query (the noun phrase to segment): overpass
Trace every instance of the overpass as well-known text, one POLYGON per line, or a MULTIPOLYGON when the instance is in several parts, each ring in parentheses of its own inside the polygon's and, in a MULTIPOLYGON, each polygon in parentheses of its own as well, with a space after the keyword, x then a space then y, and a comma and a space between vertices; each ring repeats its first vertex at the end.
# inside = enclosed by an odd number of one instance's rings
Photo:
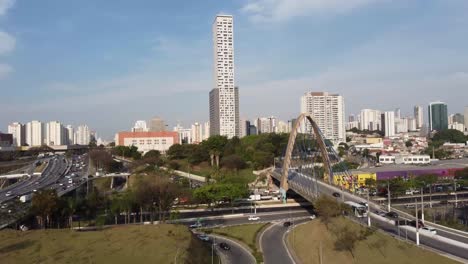
POLYGON ((413 227, 409 226, 400 227, 394 219, 389 219, 369 211, 391 211, 398 212, 402 220, 415 220, 414 216, 398 210, 388 205, 382 206, 345 190, 342 186, 346 183, 353 187, 357 182, 318 127, 312 116, 302 113, 298 118, 291 132, 285 154, 275 162, 275 167, 270 171, 270 176, 279 182, 281 198, 285 203, 289 189, 311 202, 321 195, 326 195, 334 197, 339 196, 342 201, 351 201, 361 203, 368 203, 368 215, 367 224, 371 226, 371 219, 378 228, 393 234, 403 229, 413 237, 417 245, 421 244, 444 253, 453 255, 468 261, 468 232, 461 231, 426 221, 427 225, 437 228, 437 235, 430 235, 420 232, 413 227), (322 162, 321 166, 315 165, 322 162))

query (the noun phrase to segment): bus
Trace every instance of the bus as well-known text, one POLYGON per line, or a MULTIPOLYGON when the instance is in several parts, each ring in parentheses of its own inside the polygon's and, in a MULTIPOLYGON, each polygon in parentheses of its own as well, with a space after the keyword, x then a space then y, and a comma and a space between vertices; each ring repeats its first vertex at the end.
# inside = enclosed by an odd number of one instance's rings
POLYGON ((346 201, 345 204, 351 207, 352 211, 356 217, 360 218, 367 217, 367 207, 361 204, 354 202, 350 201, 346 201))

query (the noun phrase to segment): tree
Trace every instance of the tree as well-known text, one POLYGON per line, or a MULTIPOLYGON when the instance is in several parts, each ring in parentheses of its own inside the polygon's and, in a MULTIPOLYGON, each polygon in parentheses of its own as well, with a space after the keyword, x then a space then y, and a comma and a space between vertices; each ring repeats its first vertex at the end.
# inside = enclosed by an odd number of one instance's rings
POLYGON ((429 186, 429 190, 430 196, 429 195, 430 200, 430 204, 432 208, 432 190, 433 184, 435 184, 438 180, 438 176, 434 174, 423 174, 425 175, 421 175, 415 178, 416 186, 417 187, 423 188, 429 186))
POLYGON ((59 200, 57 194, 55 190, 42 190, 37 193, 32 197, 31 204, 31 213, 36 216, 39 224, 43 229, 49 227, 51 217, 56 211, 58 207, 59 200))
POLYGON ((443 130, 438 132, 433 136, 432 140, 434 141, 438 141, 454 143, 465 143, 467 140, 463 132, 457 130, 451 129, 446 129, 448 130, 443 130))
POLYGON ((366 178, 365 181, 366 188, 367 186, 370 190, 370 188, 374 188, 376 187, 376 183, 377 183, 375 179, 371 178, 366 178))
POLYGON ((233 170, 240 170, 245 168, 246 166, 246 164, 244 160, 242 160, 242 158, 235 154, 233 154, 222 158, 222 166, 228 169, 233 170))
POLYGON ((412 141, 410 140, 409 140, 405 142, 405 146, 408 148, 412 147, 413 145, 412 141))
POLYGON ((76 200, 72 197, 68 197, 66 201, 67 203, 67 210, 69 217, 68 221, 69 223, 70 229, 73 225, 73 216, 75 213, 77 209, 77 204, 76 200))
POLYGON ((168 149, 167 154, 168 155, 170 159, 182 159, 187 157, 183 145, 179 144, 174 144, 168 149))
POLYGON ((256 151, 253 156, 253 160, 255 169, 262 169, 271 165, 272 165, 274 157, 274 154, 272 153, 267 152, 263 151, 256 151))
POLYGON ((322 222, 326 225, 327 229, 328 229, 330 222, 331 219, 338 216, 342 214, 344 207, 334 199, 330 197, 323 195, 322 195, 315 201, 314 206, 322 222))
POLYGON ((368 150, 367 148, 362 151, 362 156, 365 158, 369 157, 369 152, 370 154, 369 148, 368 150))

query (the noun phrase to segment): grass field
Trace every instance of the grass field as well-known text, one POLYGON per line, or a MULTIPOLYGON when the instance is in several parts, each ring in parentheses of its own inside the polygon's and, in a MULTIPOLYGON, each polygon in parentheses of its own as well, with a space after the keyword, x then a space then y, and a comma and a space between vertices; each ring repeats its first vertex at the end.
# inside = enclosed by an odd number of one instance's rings
MULTIPOLYGON (((331 232, 327 230, 325 225, 319 221, 313 221, 304 225, 298 226, 288 237, 288 241, 296 254, 304 264, 311 263, 319 263, 320 243, 322 246, 322 251, 323 263, 332 264, 343 264, 347 263, 364 264, 370 263, 377 264, 388 264, 392 263, 405 264, 444 264, 459 263, 431 252, 427 251, 405 242, 397 240, 388 235, 376 232, 371 235, 365 240, 358 242, 352 255, 350 251, 339 251, 335 249, 335 244, 336 238, 331 232)), ((352 228, 360 228, 357 224, 341 218, 342 219, 334 219, 333 225, 348 225, 352 228)))
POLYGON ((211 263, 211 252, 209 248, 191 234, 186 227, 173 225, 161 225, 151 226, 120 226, 99 231, 79 232, 68 230, 44 230, 23 232, 13 231, 0 231, 0 264, 29 263, 109 263, 117 264, 132 263, 174 263, 177 257, 177 263, 211 263))
POLYGON ((245 244, 251 249, 253 254, 257 260, 258 263, 262 263, 263 257, 256 245, 256 238, 259 233, 270 224, 266 223, 262 223, 260 224, 251 224, 235 226, 221 228, 209 230, 207 233, 211 232, 215 234, 232 238, 237 240, 245 244))

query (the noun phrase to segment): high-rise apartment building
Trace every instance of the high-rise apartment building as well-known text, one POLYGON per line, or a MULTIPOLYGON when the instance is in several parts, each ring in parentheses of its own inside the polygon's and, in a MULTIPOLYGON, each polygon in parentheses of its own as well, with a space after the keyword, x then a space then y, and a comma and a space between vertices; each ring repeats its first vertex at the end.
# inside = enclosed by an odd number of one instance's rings
MULTIPOLYGON (((154 118, 150 120, 149 131, 154 132, 162 132, 166 130, 166 126, 164 120, 158 117, 154 117, 154 118)), ((141 132, 140 130, 139 132, 141 132)))
POLYGON ((66 144, 66 140, 65 129, 61 123, 57 121, 52 121, 45 124, 45 132, 46 130, 45 139, 45 144, 49 146, 65 145, 66 144))
POLYGON ((35 121, 28 122, 25 127, 25 134, 26 144, 29 146, 40 146, 44 144, 45 144, 45 127, 43 123, 39 121, 33 120, 35 121))
POLYGON ((301 112, 310 114, 318 125, 324 136, 335 144, 342 142, 346 142, 345 119, 345 109, 344 98, 337 94, 331 94, 327 92, 307 92, 301 98, 301 112))
POLYGON ((385 137, 390 137, 395 136, 395 126, 396 128, 395 121, 395 112, 391 111, 389 111, 381 114, 381 120, 382 130, 384 133, 385 137))
POLYGON ((74 140, 75 144, 82 145, 87 145, 90 143, 91 139, 91 133, 89 127, 86 125, 81 125, 77 127, 75 134, 74 140))
POLYGON ((447 104, 443 102, 434 102, 430 103, 428 108, 429 118, 429 131, 440 131, 448 129, 448 114, 447 104))
MULTIPOLYGON (((381 130, 381 113, 379 110, 367 109, 362 109, 360 115, 360 129, 363 130, 375 131, 376 130, 381 130)), ((396 117, 396 112, 395 114, 395 119, 396 117)))
POLYGON ((13 135, 13 141, 12 145, 18 147, 24 145, 25 141, 25 126, 20 123, 16 122, 14 122, 8 126, 8 133, 13 135))
POLYGON ((74 137, 74 129, 72 125, 67 125, 66 128, 67 134, 66 132, 67 140, 67 145, 73 145, 75 144, 74 137))
POLYGON ((276 117, 272 116, 270 117, 262 117, 257 119, 254 123, 257 128, 257 130, 258 134, 271 133, 275 133, 277 124, 276 117))
POLYGON ((233 17, 230 15, 217 15, 212 27, 213 32, 214 76, 214 88, 210 92, 209 98, 210 104, 210 135, 222 135, 231 138, 235 136, 239 136, 239 93, 238 89, 235 85, 234 58, 234 30, 233 17))
POLYGON ((416 121, 416 128, 419 129, 423 126, 424 121, 423 108, 422 106, 415 106, 414 109, 414 117, 416 121))

